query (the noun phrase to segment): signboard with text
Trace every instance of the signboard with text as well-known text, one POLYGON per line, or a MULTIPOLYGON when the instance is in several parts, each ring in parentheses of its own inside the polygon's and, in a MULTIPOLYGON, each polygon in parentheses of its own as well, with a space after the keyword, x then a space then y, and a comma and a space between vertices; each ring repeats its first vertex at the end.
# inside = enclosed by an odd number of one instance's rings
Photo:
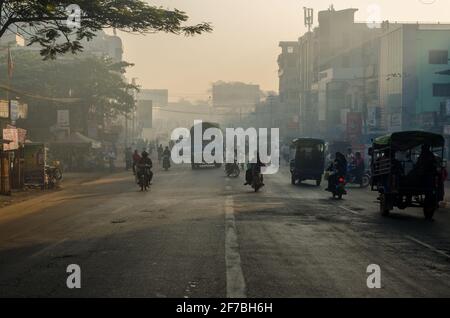
POLYGON ((13 128, 6 128, 8 129, 3 129, 3 139, 11 142, 7 144, 4 144, 3 149, 5 151, 10 151, 15 150, 19 148, 19 139, 18 130, 13 128))
POLYGON ((69 127, 70 125, 70 123, 69 110, 58 110, 57 113, 57 126, 60 127, 69 127))
POLYGON ((9 104, 7 100, 0 100, 0 118, 8 118, 9 120, 9 104))

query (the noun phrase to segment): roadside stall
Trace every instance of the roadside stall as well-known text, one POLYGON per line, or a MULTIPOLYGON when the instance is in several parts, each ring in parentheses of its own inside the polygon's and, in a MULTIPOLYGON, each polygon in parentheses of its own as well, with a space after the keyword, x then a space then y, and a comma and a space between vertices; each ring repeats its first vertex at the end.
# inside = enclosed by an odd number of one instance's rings
POLYGON ((101 143, 95 140, 85 136, 82 134, 77 132, 68 136, 67 138, 50 143, 50 156, 51 160, 57 160, 61 163, 63 170, 75 172, 86 171, 92 171, 103 167, 103 154, 101 148, 101 143))

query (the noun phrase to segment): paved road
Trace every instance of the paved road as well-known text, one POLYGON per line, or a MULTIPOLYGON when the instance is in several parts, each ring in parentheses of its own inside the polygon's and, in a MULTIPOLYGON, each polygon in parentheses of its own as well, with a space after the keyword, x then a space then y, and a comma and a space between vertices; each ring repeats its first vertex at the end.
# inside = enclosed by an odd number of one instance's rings
POLYGON ((0 296, 68 297, 72 296, 95 297, 303 297, 413 297, 450 296, 450 210, 443 209, 438 212, 434 222, 425 221, 419 209, 395 212, 389 219, 379 216, 374 194, 368 190, 351 189, 343 201, 332 200, 327 193, 311 184, 292 186, 286 170, 266 178, 266 188, 256 194, 243 185, 243 179, 225 179, 222 169, 208 169, 193 171, 186 167, 175 167, 167 173, 156 168, 154 184, 148 193, 139 192, 130 175, 124 172, 83 183, 79 186, 32 199, 0 210, 0 296), (378 264, 381 269, 382 289, 369 289, 366 284, 368 264, 378 264), (78 264, 81 268, 81 289, 67 289, 66 284, 68 264, 78 264))

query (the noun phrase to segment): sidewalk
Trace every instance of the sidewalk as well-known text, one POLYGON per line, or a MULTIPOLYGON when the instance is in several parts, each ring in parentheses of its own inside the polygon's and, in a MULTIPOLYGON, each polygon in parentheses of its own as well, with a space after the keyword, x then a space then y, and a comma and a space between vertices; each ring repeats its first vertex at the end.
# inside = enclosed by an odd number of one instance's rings
MULTIPOLYGON (((37 188, 26 188, 22 190, 13 190, 11 196, 0 196, 0 209, 9 206, 41 196, 59 191, 73 187, 81 184, 85 182, 92 181, 107 175, 112 174, 108 172, 102 172, 94 173, 90 172, 88 173, 64 173, 63 178, 59 186, 54 189, 44 190, 37 188)), ((117 169, 117 173, 122 170, 117 169)))

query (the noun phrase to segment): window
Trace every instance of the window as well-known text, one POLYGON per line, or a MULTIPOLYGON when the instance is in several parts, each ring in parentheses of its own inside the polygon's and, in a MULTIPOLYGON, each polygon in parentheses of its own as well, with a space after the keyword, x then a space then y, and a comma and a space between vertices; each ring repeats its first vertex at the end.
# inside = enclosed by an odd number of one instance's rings
POLYGON ((290 54, 294 53, 294 48, 291 46, 290 45, 287 49, 287 52, 290 54))
POLYGON ((438 97, 450 97, 450 83, 446 84, 433 84, 433 96, 438 97))
POLYGON ((430 51, 429 52, 429 63, 432 64, 448 64, 448 51, 446 50, 432 50, 430 51))

